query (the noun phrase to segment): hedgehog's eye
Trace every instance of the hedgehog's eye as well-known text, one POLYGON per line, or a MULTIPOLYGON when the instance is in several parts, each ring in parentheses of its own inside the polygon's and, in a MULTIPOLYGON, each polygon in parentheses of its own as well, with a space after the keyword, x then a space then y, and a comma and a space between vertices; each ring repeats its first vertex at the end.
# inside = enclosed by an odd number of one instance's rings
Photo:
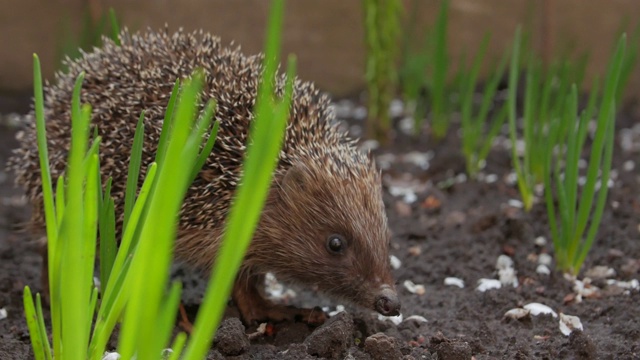
POLYGON ((331 252, 337 254, 339 254, 343 252, 346 248, 346 241, 341 235, 333 234, 327 238, 327 249, 331 252))

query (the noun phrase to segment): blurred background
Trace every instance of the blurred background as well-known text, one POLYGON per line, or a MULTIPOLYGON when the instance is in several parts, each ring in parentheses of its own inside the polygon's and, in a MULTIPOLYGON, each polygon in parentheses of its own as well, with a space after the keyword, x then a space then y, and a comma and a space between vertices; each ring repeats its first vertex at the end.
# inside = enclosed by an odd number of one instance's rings
MULTIPOLYGON (((263 45, 264 28, 269 4, 268 0, 139 0, 135 1, 119 0, 8 0, 0 14, 0 97, 5 111, 22 111, 28 106, 32 79, 32 53, 39 53, 45 77, 51 79, 62 55, 78 45, 90 48, 95 29, 106 19, 105 32, 108 32, 108 11, 111 6, 115 11, 121 26, 134 30, 163 27, 166 22, 171 30, 182 27, 188 30, 202 29, 219 35, 225 44, 235 40, 248 53, 259 52, 263 45)), ((531 35, 531 45, 546 61, 556 53, 571 49, 578 54, 588 52, 590 56, 583 87, 589 86, 592 75, 603 73, 618 34, 622 31, 632 32, 640 17, 640 0, 450 0, 447 42, 451 65, 448 70, 453 71, 462 54, 474 54, 486 31, 492 32, 487 56, 497 58, 511 42, 517 23, 528 24, 531 35)), ((365 49, 362 1, 326 0, 296 0, 287 2, 283 43, 285 53, 295 53, 299 58, 298 72, 301 78, 313 81, 322 89, 337 97, 355 96, 365 89, 365 49)), ((403 26, 412 21, 416 33, 433 25, 440 6, 439 0, 404 0, 403 26)), ((629 80, 626 98, 637 98, 640 91, 640 71, 636 68, 629 80)))

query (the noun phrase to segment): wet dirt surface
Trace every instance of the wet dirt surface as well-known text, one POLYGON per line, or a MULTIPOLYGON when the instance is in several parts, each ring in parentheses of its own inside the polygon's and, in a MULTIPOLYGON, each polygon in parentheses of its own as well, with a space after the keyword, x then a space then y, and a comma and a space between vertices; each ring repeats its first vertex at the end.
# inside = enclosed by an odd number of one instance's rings
MULTIPOLYGON (((264 335, 255 335, 256 328, 246 329, 233 317, 234 309, 230 307, 228 320, 221 324, 210 359, 495 359, 640 359, 640 291, 607 284, 607 279, 593 279, 592 284, 600 289, 597 295, 576 301, 572 284, 550 265, 551 273, 547 275, 536 272, 542 254, 553 254, 544 203, 537 203, 529 214, 517 207, 518 191, 509 179, 511 164, 508 151, 498 140, 489 157, 482 180, 464 180, 464 160, 460 153, 460 143, 455 125, 447 139, 441 142, 430 141, 428 135, 415 139, 400 134, 389 148, 374 151, 384 173, 386 206, 393 235, 391 252, 401 263, 394 271, 402 304, 403 321, 396 324, 363 310, 350 308, 334 315, 322 326, 314 329, 300 323, 271 324, 264 335), (505 318, 506 311, 532 303, 541 303, 560 313, 579 317, 584 329, 565 337, 559 329, 559 318, 552 315, 526 316, 518 320, 505 318), (476 288, 479 279, 498 279, 496 264, 501 254, 512 258, 518 284, 480 292, 476 288), (445 285, 445 277, 462 279, 464 287, 445 285), (404 284, 408 280, 419 286, 411 293, 404 284), (399 195, 397 188, 406 189, 399 195), (243 334, 253 334, 250 340, 243 334)), ((31 359, 32 355, 22 308, 22 292, 25 285, 40 291, 40 259, 36 240, 28 234, 16 232, 15 225, 28 219, 29 210, 18 189, 14 189, 12 175, 4 172, 4 163, 16 143, 13 137, 16 130, 3 115, 0 130, 0 306, 8 315, 0 321, 0 359, 31 359)), ((620 146, 640 117, 636 107, 626 108, 619 118, 614 164, 617 176, 611 189, 600 232, 581 274, 597 265, 611 267, 615 272, 609 279, 627 281, 640 278, 640 163, 632 168, 630 161, 640 162, 640 149, 620 146)), ((177 276, 185 280, 184 304, 191 320, 195 314, 205 281, 196 273, 179 269, 177 276)), ((295 288, 298 295, 290 300, 292 304, 328 306, 332 312, 339 303, 319 297, 311 291, 295 288)), ((362 120, 349 119, 350 129, 357 134, 362 120)))

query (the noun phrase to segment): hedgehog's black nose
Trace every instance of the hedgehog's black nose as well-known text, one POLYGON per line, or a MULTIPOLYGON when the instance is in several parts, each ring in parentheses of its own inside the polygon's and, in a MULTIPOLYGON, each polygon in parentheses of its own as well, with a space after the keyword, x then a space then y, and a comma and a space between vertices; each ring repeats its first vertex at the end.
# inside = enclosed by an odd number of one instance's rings
POLYGON ((390 287, 386 285, 383 285, 375 301, 375 310, 381 314, 387 316, 396 316, 400 314, 399 310, 401 306, 396 292, 390 287))

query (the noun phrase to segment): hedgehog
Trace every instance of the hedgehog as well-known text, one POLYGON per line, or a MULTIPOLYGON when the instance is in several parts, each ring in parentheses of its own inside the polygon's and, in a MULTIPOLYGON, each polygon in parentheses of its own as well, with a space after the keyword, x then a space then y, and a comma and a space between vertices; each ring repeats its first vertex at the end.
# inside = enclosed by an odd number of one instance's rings
MULTIPOLYGON (((121 45, 105 37, 101 47, 85 52, 76 60, 66 59, 68 71, 56 73, 54 83, 45 82, 45 111, 51 172, 55 179, 64 171, 70 142, 70 115, 72 90, 77 76, 85 72, 80 99, 92 106, 91 127, 103 138, 100 145, 101 169, 104 180, 111 176, 116 214, 122 214, 128 164, 137 120, 143 110, 145 127, 142 164, 149 164, 154 160, 165 112, 175 81, 189 77, 197 68, 204 72, 203 100, 214 99, 217 104, 215 118, 219 123, 215 146, 199 174, 190 186, 180 211, 175 251, 175 257, 203 271, 212 268, 224 229, 224 222, 241 176, 248 135, 262 69, 263 54, 245 55, 233 42, 223 47, 220 38, 202 31, 187 32, 181 29, 171 33, 165 25, 164 29, 133 32, 123 29, 119 35, 121 45)), ((332 298, 389 316, 399 315, 400 306, 389 262, 390 233, 382 197, 381 175, 370 155, 359 150, 356 141, 338 128, 327 95, 308 82, 296 78, 285 138, 268 196, 255 233, 234 284, 231 296, 244 324, 254 324, 260 321, 302 321, 319 324, 327 318, 319 308, 307 309, 277 304, 266 299, 263 292, 265 274, 273 272, 279 280, 316 289, 332 298)), ((33 206, 32 229, 44 231, 40 173, 34 121, 29 121, 18 135, 20 145, 8 163, 16 175, 16 183, 24 188, 33 206)), ((280 74, 275 78, 276 92, 282 92, 286 75, 280 74)), ((121 229, 122 219, 119 215, 116 226, 121 229)), ((145 176, 144 165, 139 180, 145 176)))

